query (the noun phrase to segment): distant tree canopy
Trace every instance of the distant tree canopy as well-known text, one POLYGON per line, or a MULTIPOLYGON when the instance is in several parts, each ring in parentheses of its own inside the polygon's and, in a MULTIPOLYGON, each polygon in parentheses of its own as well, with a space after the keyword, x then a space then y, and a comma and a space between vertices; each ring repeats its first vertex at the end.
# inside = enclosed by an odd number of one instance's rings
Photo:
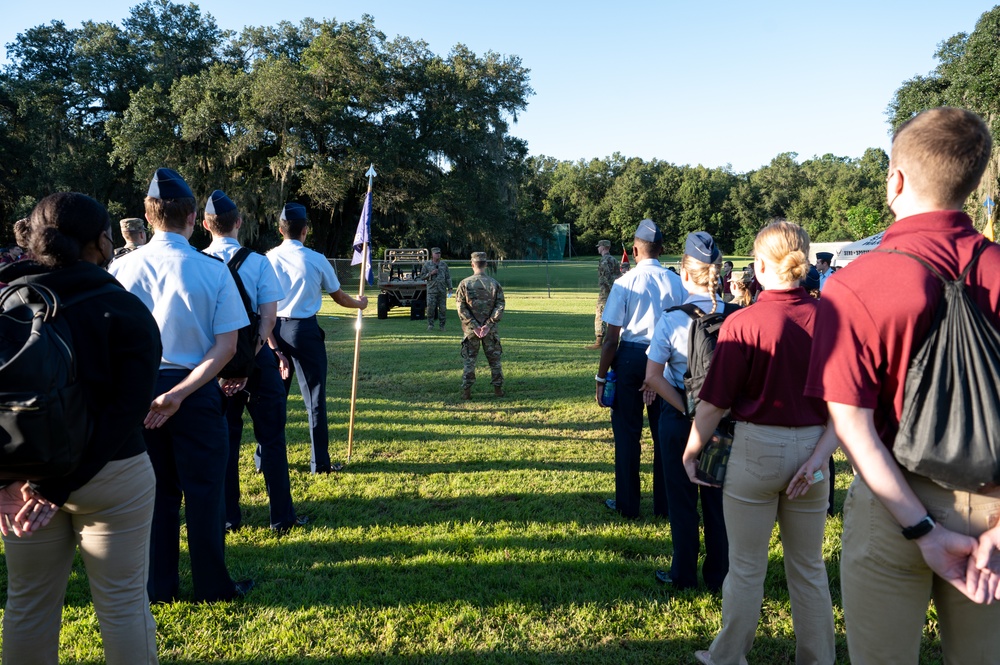
MULTIPOLYGON (((358 22, 314 21, 245 28, 240 34, 222 30, 198 5, 146 0, 118 24, 86 22, 76 29, 57 21, 24 30, 8 48, 9 63, 0 73, 0 242, 10 242, 12 221, 27 214, 38 199, 53 191, 80 190, 106 203, 113 217, 142 214, 142 198, 154 168, 165 165, 181 171, 202 202, 212 189, 225 189, 245 213, 244 242, 263 248, 276 241, 275 218, 285 200, 300 201, 310 209, 316 247, 330 255, 346 255, 363 202, 368 164, 376 166, 373 236, 377 247, 442 245, 451 256, 482 248, 497 256, 518 257, 529 249, 527 238, 543 238, 554 224, 570 224, 573 252, 591 254, 598 239, 628 244, 637 221, 649 216, 663 227, 668 251, 678 252, 688 231, 709 230, 727 252, 747 253, 758 230, 776 216, 802 223, 814 241, 856 240, 883 229, 891 222, 884 191, 889 156, 874 147, 858 158, 825 155, 799 161, 797 153, 779 153, 768 165, 746 173, 615 155, 575 162, 528 155, 526 143, 509 132, 531 95, 528 72, 518 57, 488 52, 479 56, 459 43, 445 57, 432 53, 425 42, 402 37, 389 40, 367 15, 358 22)), ((887 112, 893 128, 921 110, 942 104, 962 105, 980 113, 997 133, 1000 122, 1000 6, 984 14, 971 35, 959 34, 940 44, 936 70, 903 83, 887 112)), ((995 156, 981 190, 994 196, 1000 179, 1000 160, 995 156)))
POLYGON ((982 14, 971 34, 959 33, 940 43, 935 56, 939 63, 933 71, 923 76, 919 75, 905 82, 896 92, 887 112, 893 130, 921 111, 943 105, 962 107, 976 112, 987 122, 994 137, 994 150, 986 172, 977 191, 967 204, 967 211, 982 225, 986 223, 986 215, 982 205, 988 195, 996 201, 1000 182, 1000 96, 1000 5, 982 14))

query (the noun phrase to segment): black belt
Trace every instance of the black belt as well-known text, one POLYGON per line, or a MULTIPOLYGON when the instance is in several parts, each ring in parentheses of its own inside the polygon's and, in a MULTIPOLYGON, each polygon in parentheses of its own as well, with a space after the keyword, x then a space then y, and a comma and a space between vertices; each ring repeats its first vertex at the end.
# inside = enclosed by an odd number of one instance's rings
POLYGON ((649 343, 641 342, 633 342, 621 341, 619 344, 619 348, 627 348, 646 349, 649 347, 649 343))

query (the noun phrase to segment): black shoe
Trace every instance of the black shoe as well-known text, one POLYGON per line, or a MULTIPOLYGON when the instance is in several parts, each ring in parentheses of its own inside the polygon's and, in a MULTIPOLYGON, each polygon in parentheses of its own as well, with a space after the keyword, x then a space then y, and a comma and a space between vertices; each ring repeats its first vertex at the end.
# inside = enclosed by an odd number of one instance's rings
POLYGON ((607 499, 604 503, 607 509, 618 512, 617 511, 616 499, 607 499))
POLYGON ((252 579, 245 579, 240 581, 234 582, 235 593, 234 598, 245 598, 256 585, 252 579))
POLYGON ((343 470, 343 465, 339 463, 335 463, 330 466, 318 467, 314 473, 315 474, 327 474, 339 472, 343 470))
POLYGON ((293 529, 298 527, 302 527, 309 523, 309 519, 308 516, 297 516, 291 523, 280 525, 273 525, 269 528, 277 535, 285 535, 293 529))
POLYGON ((668 570, 658 569, 655 572, 655 579, 660 583, 671 587, 675 586, 673 580, 670 576, 668 570))
POLYGON ((239 523, 234 523, 227 521, 225 524, 225 529, 226 533, 233 533, 240 530, 242 525, 239 523))

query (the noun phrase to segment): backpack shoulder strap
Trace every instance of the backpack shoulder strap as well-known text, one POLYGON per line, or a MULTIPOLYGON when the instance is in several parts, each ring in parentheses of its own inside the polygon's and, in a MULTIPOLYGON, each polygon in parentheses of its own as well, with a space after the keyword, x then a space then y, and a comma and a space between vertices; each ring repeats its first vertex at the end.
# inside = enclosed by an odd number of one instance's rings
POLYGON ((227 264, 232 270, 237 271, 242 266, 246 259, 253 251, 247 247, 241 247, 230 259, 227 264))
MULTIPOLYGON (((926 261, 917 255, 899 250, 889 249, 876 249, 875 252, 899 254, 913 259, 921 264, 941 281, 946 284, 952 281, 946 278, 937 270, 926 261)), ((971 259, 958 278, 955 282, 964 284, 965 280, 980 257, 990 243, 984 242, 976 251, 971 259)))
POLYGON ((671 307, 665 310, 665 313, 676 311, 683 311, 693 320, 699 319, 705 316, 705 312, 699 307, 693 303, 685 303, 681 305, 671 307))

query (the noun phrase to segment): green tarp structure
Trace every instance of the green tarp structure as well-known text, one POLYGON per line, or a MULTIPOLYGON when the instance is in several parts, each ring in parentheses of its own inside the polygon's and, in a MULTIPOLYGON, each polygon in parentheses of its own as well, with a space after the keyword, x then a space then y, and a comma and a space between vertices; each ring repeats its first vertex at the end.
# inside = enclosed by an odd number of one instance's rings
POLYGON ((536 237, 529 239, 524 258, 528 260, 543 260, 558 261, 564 258, 569 240, 570 224, 553 224, 550 238, 542 238, 536 237))

